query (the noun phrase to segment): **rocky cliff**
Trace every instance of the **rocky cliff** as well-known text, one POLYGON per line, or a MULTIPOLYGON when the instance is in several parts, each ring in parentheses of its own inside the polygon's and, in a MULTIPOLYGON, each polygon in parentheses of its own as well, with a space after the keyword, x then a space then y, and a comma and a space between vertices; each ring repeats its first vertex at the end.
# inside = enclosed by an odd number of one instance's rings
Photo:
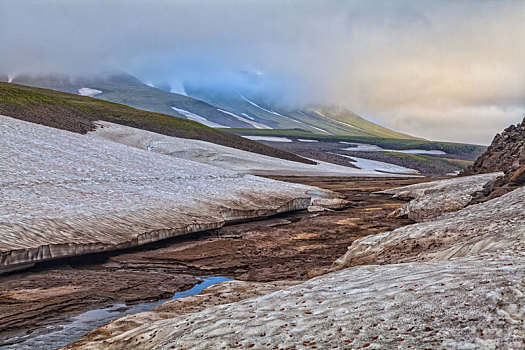
POLYGON ((464 171, 461 175, 469 175, 492 172, 503 171, 504 175, 486 184, 482 191, 477 192, 474 196, 473 203, 497 197, 511 191, 517 187, 525 185, 525 117, 522 122, 516 125, 512 125, 505 129, 502 133, 495 136, 487 151, 478 158, 473 165, 464 171))

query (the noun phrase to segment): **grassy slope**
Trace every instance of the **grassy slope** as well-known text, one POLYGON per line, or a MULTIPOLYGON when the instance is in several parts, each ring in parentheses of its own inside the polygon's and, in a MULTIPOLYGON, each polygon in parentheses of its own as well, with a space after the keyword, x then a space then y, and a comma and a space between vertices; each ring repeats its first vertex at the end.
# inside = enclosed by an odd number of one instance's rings
POLYGON ((343 107, 338 106, 332 107, 321 106, 319 107, 312 107, 307 109, 309 115, 314 115, 318 118, 328 121, 336 126, 345 130, 336 133, 340 135, 357 136, 365 136, 404 139, 420 139, 409 135, 397 132, 367 120, 343 107))
POLYGON ((61 129, 81 133, 85 133, 95 128, 94 121, 101 120, 112 122, 177 137, 196 139, 207 141, 252 152, 305 163, 311 162, 288 152, 282 151, 247 139, 205 126, 193 121, 162 114, 135 109, 127 106, 87 97, 51 90, 6 83, 0 83, 0 114, 61 129))
POLYGON ((369 121, 342 107, 334 106, 312 106, 296 109, 275 105, 269 105, 256 98, 249 98, 249 103, 242 95, 233 93, 221 93, 217 91, 208 91, 193 87, 186 87, 191 96, 207 101, 221 108, 241 115, 245 113, 259 121, 275 129, 286 129, 297 128, 316 133, 323 133, 319 128, 325 131, 324 134, 330 134, 352 136, 369 136, 408 139, 418 139, 409 135, 399 133, 369 121), (260 108, 250 103, 256 103, 260 108))
POLYGON ((120 74, 104 78, 90 79, 73 79, 62 76, 45 76, 41 77, 27 76, 19 76, 15 78, 15 83, 31 86, 45 88, 78 94, 78 89, 85 87, 96 89, 103 92, 95 96, 96 98, 129 106, 139 109, 170 115, 178 117, 183 117, 182 115, 171 108, 171 106, 188 111, 201 116, 205 117, 209 120, 225 125, 236 127, 250 127, 250 125, 242 122, 237 119, 218 111, 216 107, 194 98, 178 94, 168 92, 146 85, 131 75, 125 74, 120 74), (227 120, 227 124, 223 123, 227 120))
POLYGON ((230 129, 221 129, 228 132, 240 135, 282 136, 286 137, 323 140, 328 141, 340 141, 364 143, 373 144, 384 148, 397 150, 412 149, 435 150, 440 150, 450 154, 459 154, 472 155, 474 159, 486 149, 486 146, 447 142, 432 141, 417 139, 403 139, 363 136, 328 135, 324 134, 317 134, 306 132, 302 130, 292 129, 269 130, 255 129, 240 129, 232 128, 230 129))
POLYGON ((194 113, 216 123, 236 128, 251 128, 250 124, 244 122, 217 110, 217 107, 237 114, 242 117, 244 113, 273 128, 281 129, 292 128, 300 128, 310 132, 331 134, 351 136, 401 138, 399 139, 417 139, 412 136, 396 132, 369 121, 342 107, 334 107, 320 106, 295 109, 279 106, 268 105, 256 98, 252 101, 262 108, 256 107, 238 94, 222 94, 217 91, 205 92, 189 88, 189 94, 197 98, 172 93, 156 88, 147 85, 129 74, 123 73, 119 75, 89 79, 73 79, 62 76, 19 76, 15 77, 15 83, 74 93, 78 93, 78 89, 84 87, 93 88, 102 91, 96 98, 158 113, 182 117, 172 106, 194 113), (274 111, 279 114, 272 113, 268 111, 274 111))

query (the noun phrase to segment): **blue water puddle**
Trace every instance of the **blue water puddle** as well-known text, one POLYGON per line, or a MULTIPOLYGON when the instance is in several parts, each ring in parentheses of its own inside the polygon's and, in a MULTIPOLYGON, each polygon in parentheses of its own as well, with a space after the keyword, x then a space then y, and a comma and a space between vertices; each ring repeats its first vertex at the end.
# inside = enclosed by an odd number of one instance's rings
POLYGON ((232 279, 221 276, 206 276, 195 278, 200 282, 188 290, 177 292, 171 298, 148 303, 143 303, 134 305, 116 304, 107 308, 91 310, 83 313, 72 318, 68 323, 49 326, 44 329, 36 331, 32 334, 13 338, 9 341, 21 340, 21 342, 11 345, 0 346, 0 349, 19 350, 42 349, 42 350, 53 349, 64 346, 72 342, 77 340, 90 331, 95 329, 113 320, 127 315, 151 310, 167 301, 197 295, 210 286, 225 281, 231 281, 232 279))
POLYGON ((220 276, 209 276, 205 277, 197 277, 196 279, 202 281, 197 284, 189 290, 178 292, 175 293, 171 300, 176 299, 182 298, 199 294, 205 289, 210 286, 222 282, 226 281, 230 281, 233 279, 229 278, 220 276))

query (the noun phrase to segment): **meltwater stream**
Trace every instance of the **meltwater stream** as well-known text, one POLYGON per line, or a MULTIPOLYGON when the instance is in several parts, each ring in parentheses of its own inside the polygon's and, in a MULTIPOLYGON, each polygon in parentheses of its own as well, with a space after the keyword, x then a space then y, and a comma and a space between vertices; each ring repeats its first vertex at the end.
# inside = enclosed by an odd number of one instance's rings
POLYGON ((16 337, 9 339, 11 345, 0 346, 2 350, 7 349, 12 350, 55 349, 66 345, 81 338, 85 334, 115 319, 120 318, 126 315, 151 310, 156 307, 169 300, 177 299, 200 294, 203 290, 212 285, 233 279, 220 276, 196 277, 196 279, 202 281, 189 290, 176 292, 172 298, 160 300, 155 302, 137 304, 128 306, 124 304, 116 304, 107 308, 91 310, 71 318, 68 322, 61 324, 49 326, 43 329, 39 329, 32 334, 16 337))

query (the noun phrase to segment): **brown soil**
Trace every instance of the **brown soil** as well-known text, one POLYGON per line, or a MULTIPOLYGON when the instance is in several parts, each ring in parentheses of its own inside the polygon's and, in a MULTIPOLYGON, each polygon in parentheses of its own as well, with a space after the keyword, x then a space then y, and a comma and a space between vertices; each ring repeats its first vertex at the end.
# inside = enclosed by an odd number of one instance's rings
POLYGON ((129 304, 155 300, 171 297, 176 291, 190 287, 195 281, 192 276, 219 275, 246 281, 303 280, 327 271, 334 260, 346 252, 348 246, 357 238, 378 232, 391 230, 411 222, 407 220, 391 219, 386 216, 404 202, 387 196, 374 195, 370 192, 431 180, 423 178, 331 178, 327 177, 289 178, 279 177, 280 180, 308 184, 340 192, 353 204, 344 210, 318 213, 299 212, 267 219, 228 226, 221 229, 155 243, 147 247, 116 253, 67 260, 42 265, 27 271, 0 277, 0 340, 16 333, 33 331, 38 328, 64 320, 73 315, 89 310, 124 302, 129 304))

